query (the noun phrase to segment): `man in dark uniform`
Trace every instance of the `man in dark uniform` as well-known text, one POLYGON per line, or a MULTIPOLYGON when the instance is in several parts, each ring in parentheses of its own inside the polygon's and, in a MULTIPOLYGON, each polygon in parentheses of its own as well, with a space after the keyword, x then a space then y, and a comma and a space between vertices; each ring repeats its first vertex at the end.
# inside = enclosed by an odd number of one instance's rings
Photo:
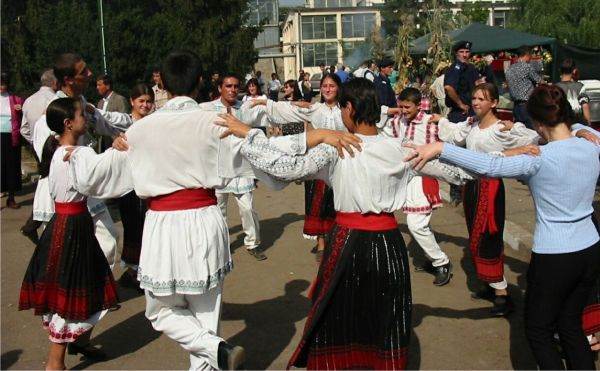
POLYGON ((478 72, 475 66, 468 62, 470 56, 472 44, 470 41, 459 41, 452 47, 455 54, 455 61, 446 72, 444 80, 444 87, 446 94, 446 104, 450 109, 448 116, 449 121, 457 123, 465 120, 475 114, 471 107, 471 97, 472 91, 480 77, 478 72))
POLYGON ((388 76, 392 73, 394 62, 389 59, 385 59, 378 62, 379 71, 380 73, 374 78, 374 82, 380 105, 384 105, 390 107, 397 107, 396 97, 390 81, 388 76))

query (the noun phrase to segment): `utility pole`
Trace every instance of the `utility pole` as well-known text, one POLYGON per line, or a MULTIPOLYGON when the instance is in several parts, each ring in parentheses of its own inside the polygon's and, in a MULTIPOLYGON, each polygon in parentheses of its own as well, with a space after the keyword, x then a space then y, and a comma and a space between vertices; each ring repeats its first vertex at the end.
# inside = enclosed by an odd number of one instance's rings
POLYGON ((106 54, 105 39, 104 30, 103 9, 103 2, 102 0, 98 0, 99 14, 100 18, 101 36, 102 56, 103 64, 103 68, 104 74, 107 74, 108 72, 106 58, 106 54))

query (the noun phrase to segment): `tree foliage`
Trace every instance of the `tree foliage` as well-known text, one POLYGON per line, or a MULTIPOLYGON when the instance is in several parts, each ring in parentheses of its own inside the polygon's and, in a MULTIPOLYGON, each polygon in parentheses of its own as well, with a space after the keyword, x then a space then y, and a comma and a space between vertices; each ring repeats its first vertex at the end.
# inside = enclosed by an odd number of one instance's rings
POLYGON ((518 10, 512 13, 510 21, 510 27, 524 31, 555 38, 561 43, 592 48, 600 48, 600 1, 596 0, 517 0, 518 10))
MULTIPOLYGON (((132 85, 142 80, 147 81, 152 68, 174 49, 189 49, 199 54, 206 76, 214 71, 245 74, 257 60, 258 54, 252 44, 261 28, 246 25, 248 5, 246 0, 121 0, 103 2, 108 72, 116 83, 116 88, 126 94, 132 85)), ((2 2, 2 52, 3 69, 9 72, 15 91, 23 93, 33 91, 39 79, 39 71, 51 66, 55 55, 62 52, 75 51, 82 55, 94 73, 99 74, 103 72, 98 2, 94 0, 23 0, 2 2)))
POLYGON ((489 11, 488 7, 485 3, 478 1, 473 2, 465 2, 462 6, 460 14, 466 21, 466 23, 470 23, 475 22, 486 24, 488 20, 489 16, 489 11))

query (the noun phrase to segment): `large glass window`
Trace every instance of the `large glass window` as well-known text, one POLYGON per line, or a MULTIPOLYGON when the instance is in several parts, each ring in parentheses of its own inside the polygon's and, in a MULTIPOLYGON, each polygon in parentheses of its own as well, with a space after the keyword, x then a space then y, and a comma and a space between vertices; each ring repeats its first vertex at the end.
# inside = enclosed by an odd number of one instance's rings
POLYGON ((359 14, 342 14, 342 37, 346 38, 357 37, 365 37, 369 35, 375 25, 375 14, 371 13, 363 13, 359 14))
POLYGON ((278 24, 278 7, 277 0, 250 0, 249 5, 249 17, 248 22, 252 25, 259 25, 262 21, 265 24, 278 24))
POLYGON ((328 16, 330 15, 324 16, 302 16, 302 38, 306 40, 317 39, 333 39, 337 38, 336 31, 336 16, 334 15, 328 16))
POLYGON ((328 66, 336 64, 338 60, 337 49, 337 43, 316 43, 314 44, 303 44, 302 47, 303 65, 306 67, 311 67, 318 66, 322 63, 328 66))
POLYGON ((351 7, 352 5, 352 0, 314 0, 314 7, 317 8, 325 8, 344 7, 351 7))

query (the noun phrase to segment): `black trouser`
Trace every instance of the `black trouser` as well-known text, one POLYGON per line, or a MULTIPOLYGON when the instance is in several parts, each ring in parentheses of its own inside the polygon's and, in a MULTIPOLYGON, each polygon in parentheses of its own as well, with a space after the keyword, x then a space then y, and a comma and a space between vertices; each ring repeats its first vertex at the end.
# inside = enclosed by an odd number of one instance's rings
POLYGON ((560 254, 542 254, 532 253, 527 279, 527 287, 525 317, 525 327, 527 337, 537 363, 540 369, 564 369, 560 354, 553 339, 553 335, 558 332, 561 344, 567 359, 567 368, 572 369, 595 369, 592 351, 582 328, 582 312, 589 294, 600 271, 600 242, 590 247, 577 252, 560 254))

